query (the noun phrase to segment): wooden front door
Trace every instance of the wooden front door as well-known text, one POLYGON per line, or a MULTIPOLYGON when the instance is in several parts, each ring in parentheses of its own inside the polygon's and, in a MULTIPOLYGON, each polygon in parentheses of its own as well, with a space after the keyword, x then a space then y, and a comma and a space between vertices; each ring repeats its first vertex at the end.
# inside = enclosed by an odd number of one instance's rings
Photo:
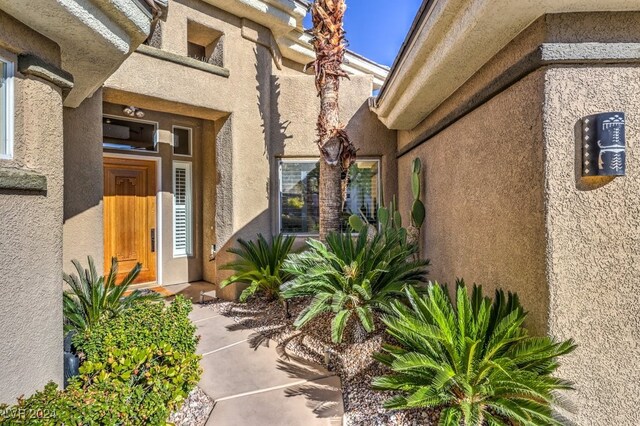
POLYGON ((142 263, 142 269, 134 283, 156 282, 156 247, 157 243, 156 226, 156 162, 139 160, 115 158, 104 158, 104 251, 105 273, 110 269, 112 256, 118 260, 118 282, 138 263, 142 263))

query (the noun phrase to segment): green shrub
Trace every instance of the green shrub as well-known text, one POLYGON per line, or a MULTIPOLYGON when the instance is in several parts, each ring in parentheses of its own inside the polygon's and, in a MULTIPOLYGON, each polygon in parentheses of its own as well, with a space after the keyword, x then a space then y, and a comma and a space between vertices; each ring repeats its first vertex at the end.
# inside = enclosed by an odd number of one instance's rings
POLYGON ((55 384, 48 384, 44 390, 26 399, 20 399, 15 407, 0 405, 0 424, 14 425, 164 425, 170 413, 176 410, 198 382, 201 372, 199 365, 200 356, 195 354, 197 342, 195 327, 189 320, 188 315, 191 310, 191 302, 178 295, 169 306, 158 303, 135 303, 129 310, 116 316, 102 318, 92 327, 74 335, 74 346, 84 353, 85 360, 80 368, 80 376, 72 379, 64 391, 58 390, 55 384))
POLYGON ((259 234, 256 242, 238 239, 239 248, 230 248, 228 252, 237 255, 238 259, 222 266, 221 269, 234 271, 236 273, 228 279, 220 283, 221 288, 236 283, 245 283, 250 285, 241 294, 239 299, 242 303, 257 293, 263 293, 269 298, 274 299, 280 297, 280 286, 291 277, 282 270, 282 265, 291 251, 295 238, 291 236, 278 235, 273 238, 271 243, 267 242, 263 235, 259 234))
POLYGON ((189 319, 188 315, 192 309, 192 303, 179 294, 170 305, 151 303, 140 303, 136 304, 124 314, 113 318, 103 319, 97 326, 75 335, 73 339, 73 343, 76 350, 83 353, 87 360, 95 362, 104 362, 107 358, 107 353, 110 348, 123 349, 134 347, 144 348, 154 345, 168 344, 176 351, 184 353, 195 353, 198 339, 195 335, 196 327, 189 319))
POLYGON ((157 294, 143 295, 140 291, 136 290, 125 296, 131 284, 140 272, 141 265, 138 263, 123 279, 120 284, 116 284, 116 279, 118 268, 116 258, 112 259, 111 270, 106 278, 97 274, 93 258, 88 256, 89 269, 84 269, 76 259, 72 261, 78 274, 63 274, 63 278, 72 290, 63 292, 63 310, 65 321, 65 331, 75 330, 80 331, 91 328, 101 320, 117 315, 131 308, 137 301, 158 301, 162 298, 157 294))
POLYGON ((425 407, 442 409, 440 424, 450 426, 515 425, 531 426, 542 425, 561 425, 552 415, 552 405, 556 402, 555 391, 572 388, 569 383, 552 376, 558 366, 557 358, 576 349, 572 341, 556 342, 547 337, 529 337, 523 325, 526 316, 516 295, 497 291, 495 300, 483 296, 481 287, 474 287, 470 298, 463 282, 459 281, 454 306, 445 288, 437 284, 431 284, 427 295, 421 296, 412 289, 406 291, 411 308, 397 301, 392 304, 392 313, 383 318, 389 333, 400 345, 384 345, 384 353, 375 355, 377 359, 391 368, 394 374, 374 379, 373 389, 394 391, 399 394, 387 401, 385 407, 389 409, 407 409, 425 407))
POLYGON ((345 327, 350 319, 355 315, 366 332, 372 332, 375 328, 373 313, 375 309, 383 309, 393 299, 404 296, 404 288, 418 285, 426 280, 428 261, 412 259, 418 247, 406 243, 406 233, 392 232, 376 235, 368 240, 367 229, 363 229, 355 240, 351 234, 332 234, 327 237, 327 244, 314 240, 308 242, 309 250, 300 254, 290 255, 283 269, 292 274, 295 279, 283 285, 283 298, 288 298, 311 296, 313 298, 309 306, 301 312, 294 324, 299 329, 322 313, 330 312, 334 314, 331 327, 332 341, 341 343, 345 327))
POLYGON ((10 425, 165 425, 169 414, 178 408, 199 380, 199 355, 176 352, 169 345, 153 346, 144 349, 132 348, 125 350, 110 350, 108 360, 104 363, 85 362, 81 368, 81 376, 73 379, 64 391, 58 390, 56 384, 49 383, 44 390, 27 399, 20 399, 15 407, 0 406, 0 423, 10 425))

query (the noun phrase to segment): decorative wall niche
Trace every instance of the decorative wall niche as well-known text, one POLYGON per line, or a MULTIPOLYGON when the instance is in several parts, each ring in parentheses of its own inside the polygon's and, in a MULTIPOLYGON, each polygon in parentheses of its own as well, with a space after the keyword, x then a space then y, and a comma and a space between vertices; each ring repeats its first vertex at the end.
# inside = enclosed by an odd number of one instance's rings
POLYGON ((222 67, 224 66, 223 52, 224 42, 224 33, 194 21, 188 21, 187 30, 187 53, 188 57, 199 60, 203 62, 222 67))

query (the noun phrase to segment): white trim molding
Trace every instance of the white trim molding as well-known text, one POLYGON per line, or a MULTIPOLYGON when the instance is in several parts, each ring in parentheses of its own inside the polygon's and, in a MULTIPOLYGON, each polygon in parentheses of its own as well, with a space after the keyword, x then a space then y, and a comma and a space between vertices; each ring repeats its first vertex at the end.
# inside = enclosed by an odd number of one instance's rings
POLYGON ((0 159, 9 160, 13 158, 14 128, 14 116, 15 112, 14 101, 14 81, 15 63, 0 57, 0 63, 3 67, 4 71, 0 81, 0 87, 4 96, 0 100, 3 103, 2 108, 4 112, 4 116, 0 118, 0 124, 3 128, 3 140, 0 140, 0 159))
MULTIPOLYGON (((282 56, 293 61, 304 64, 312 62, 315 58, 315 53, 311 43, 312 35, 299 29, 295 29, 284 35, 276 39, 282 56)), ((371 75, 373 78, 373 89, 376 90, 381 88, 389 73, 389 68, 348 50, 345 52, 345 61, 343 68, 349 75, 371 75)))

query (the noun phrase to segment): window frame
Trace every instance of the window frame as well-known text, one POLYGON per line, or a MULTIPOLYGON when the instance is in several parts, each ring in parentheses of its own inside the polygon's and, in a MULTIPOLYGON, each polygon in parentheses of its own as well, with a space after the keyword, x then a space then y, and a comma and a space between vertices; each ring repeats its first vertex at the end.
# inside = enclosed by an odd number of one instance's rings
POLYGON ((193 237, 193 187, 193 176, 192 171, 193 169, 192 162, 186 161, 174 160, 172 163, 172 218, 173 258, 180 258, 193 257, 194 250, 193 237), (177 250, 176 245, 176 172, 177 168, 182 168, 186 169, 185 184, 186 211, 185 215, 186 227, 186 246, 184 252, 177 250))
POLYGON ((171 143, 173 156, 180 157, 189 158, 193 157, 193 128, 189 127, 176 125, 172 125, 172 132, 171 130, 172 138, 171 143), (187 130, 189 135, 189 155, 183 154, 175 154, 175 129, 187 130))
POLYGON ((140 123, 152 125, 154 126, 154 150, 137 150, 108 147, 104 147, 104 135, 102 140, 103 148, 103 152, 112 152, 129 153, 132 155, 157 154, 159 153, 159 122, 155 121, 140 119, 127 116, 126 115, 102 114, 102 118, 109 118, 123 121, 127 121, 140 123))
POLYGON ((5 129, 5 141, 0 141, 0 159, 5 160, 12 160, 14 157, 14 116, 15 112, 14 97, 14 89, 15 63, 5 57, 0 55, 0 61, 6 68, 6 77, 5 82, 6 86, 5 91, 6 96, 4 100, 0 99, 0 102, 4 102, 5 115, 3 118, 5 129))
MULTIPOLYGON (((376 199, 378 204, 376 209, 378 209, 382 206, 382 202, 381 197, 383 193, 382 188, 382 163, 381 158, 369 157, 364 157, 360 158, 356 158, 355 162, 363 162, 367 161, 372 162, 376 162, 378 171, 377 176, 377 195, 376 199)), ((380 225, 378 222, 378 229, 380 229, 380 225)), ((353 233, 356 234, 358 233, 353 233)))
MULTIPOLYGON (((277 198, 277 222, 278 226, 277 229, 278 233, 288 236, 301 237, 316 237, 320 234, 316 232, 303 233, 289 232, 283 232, 282 227, 282 182, 282 163, 318 163, 322 160, 320 158, 306 157, 282 157, 278 159, 278 175, 277 198)), ((378 192, 377 197, 378 207, 380 207, 382 190, 382 162, 380 157, 358 157, 355 162, 364 161, 375 161, 378 167, 377 182, 378 192)))

